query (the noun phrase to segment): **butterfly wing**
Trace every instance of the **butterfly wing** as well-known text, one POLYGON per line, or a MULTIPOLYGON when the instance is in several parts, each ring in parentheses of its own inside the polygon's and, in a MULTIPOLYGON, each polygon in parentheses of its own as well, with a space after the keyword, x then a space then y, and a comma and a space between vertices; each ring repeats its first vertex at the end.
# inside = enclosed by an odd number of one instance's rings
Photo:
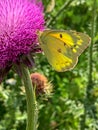
POLYGON ((57 71, 61 72, 65 71, 70 70, 75 66, 78 60, 79 55, 82 53, 89 44, 90 43, 90 39, 88 35, 81 33, 80 33, 73 31, 65 31, 45 30, 45 31, 41 33, 39 37, 39 41, 40 45, 44 52, 49 62, 54 68, 57 71))

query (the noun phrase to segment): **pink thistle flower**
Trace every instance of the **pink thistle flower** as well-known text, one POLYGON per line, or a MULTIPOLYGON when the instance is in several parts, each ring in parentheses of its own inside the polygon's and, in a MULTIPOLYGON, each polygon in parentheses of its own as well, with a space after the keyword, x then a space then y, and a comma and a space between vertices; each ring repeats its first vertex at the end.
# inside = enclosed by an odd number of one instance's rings
POLYGON ((42 3, 35 0, 1 0, 0 3, 0 75, 2 75, 0 81, 9 70, 13 64, 20 64, 22 61, 26 62, 26 60, 31 61, 30 58, 30 54, 39 51, 37 48, 37 38, 36 31, 39 30, 43 30, 44 26, 44 22, 43 9, 42 3), (23 57, 23 60, 22 59, 23 57))

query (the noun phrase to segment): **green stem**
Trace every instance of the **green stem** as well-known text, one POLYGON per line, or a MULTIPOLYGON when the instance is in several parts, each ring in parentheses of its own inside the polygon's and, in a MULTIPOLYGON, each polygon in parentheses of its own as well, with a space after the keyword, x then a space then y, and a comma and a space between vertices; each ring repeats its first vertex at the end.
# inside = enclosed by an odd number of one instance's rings
MULTIPOLYGON (((93 112, 94 116, 93 116, 94 118, 96 114, 94 108, 95 110, 95 101, 94 103, 95 99, 96 98, 91 95, 91 91, 94 87, 94 81, 92 76, 93 70, 93 51, 94 39, 96 31, 96 16, 97 12, 96 11, 97 7, 96 4, 97 6, 97 1, 95 0, 93 2, 93 10, 91 11, 93 11, 92 15, 92 19, 91 34, 91 38, 92 40, 89 52, 89 68, 88 81, 88 85, 86 91, 86 97, 87 105, 86 103, 87 107, 88 107, 88 106, 92 104, 93 108, 92 109, 92 113, 88 115, 90 115, 91 116, 93 112)), ((86 114, 87 112, 87 108, 86 109, 86 114)))
POLYGON ((47 21, 47 26, 48 28, 51 24, 52 25, 53 22, 56 21, 56 20, 58 17, 63 11, 65 9, 73 2, 73 0, 69 0, 69 1, 64 3, 63 5, 57 13, 57 14, 50 19, 48 23, 47 21))
POLYGON ((27 103, 27 125, 26 130, 37 130, 37 120, 38 116, 37 105, 35 93, 35 90, 33 86, 32 85, 32 84, 29 71, 27 67, 21 66, 22 76, 22 77, 24 84, 26 93, 27 103))
MULTIPOLYGON (((92 75, 93 69, 92 71, 93 67, 93 47, 95 34, 95 30, 96 20, 96 3, 97 5, 96 0, 94 0, 93 4, 93 8, 92 19, 91 34, 91 39, 92 39, 90 48, 89 53, 89 78, 88 76, 89 81, 88 84, 90 85, 92 82, 92 75)), ((88 90, 92 88, 90 87, 89 87, 88 90)))
POLYGON ((96 30, 95 31, 96 19, 96 8, 97 10, 96 5, 97 5, 96 0, 93 1, 92 15, 91 34, 91 38, 92 40, 89 52, 89 62, 88 66, 89 65, 88 84, 86 89, 86 93, 84 103, 84 115, 82 116, 81 125, 81 130, 85 130, 86 126, 87 115, 89 115, 90 118, 94 118, 96 121, 96 114, 95 99, 96 98, 91 95, 91 91, 94 87, 93 79, 92 75, 93 71, 93 47, 95 34, 96 30))

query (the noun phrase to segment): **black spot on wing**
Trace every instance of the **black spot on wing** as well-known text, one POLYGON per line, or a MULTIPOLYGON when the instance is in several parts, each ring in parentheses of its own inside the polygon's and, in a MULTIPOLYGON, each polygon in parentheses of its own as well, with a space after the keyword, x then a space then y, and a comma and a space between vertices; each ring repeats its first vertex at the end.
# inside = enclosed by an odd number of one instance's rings
POLYGON ((76 47, 78 45, 74 44, 73 47, 76 47))
POLYGON ((78 46, 75 44, 69 48, 73 49, 72 50, 78 46))
POLYGON ((66 43, 64 41, 64 46, 66 46, 66 43))
POLYGON ((60 34, 60 38, 62 38, 62 34, 60 34))
POLYGON ((60 53, 61 53, 61 49, 56 50, 60 53))

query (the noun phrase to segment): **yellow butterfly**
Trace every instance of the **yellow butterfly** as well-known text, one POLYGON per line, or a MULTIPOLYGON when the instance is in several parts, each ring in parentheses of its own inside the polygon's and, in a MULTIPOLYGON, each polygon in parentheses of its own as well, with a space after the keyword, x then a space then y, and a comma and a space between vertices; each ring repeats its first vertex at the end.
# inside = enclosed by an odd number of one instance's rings
POLYGON ((90 43, 90 37, 86 34, 74 31, 64 31, 50 30, 46 30, 42 32, 40 31, 39 30, 38 35, 39 43, 47 58, 49 62, 53 67, 56 71, 62 72, 73 69, 77 63, 79 55, 85 50, 90 43))

